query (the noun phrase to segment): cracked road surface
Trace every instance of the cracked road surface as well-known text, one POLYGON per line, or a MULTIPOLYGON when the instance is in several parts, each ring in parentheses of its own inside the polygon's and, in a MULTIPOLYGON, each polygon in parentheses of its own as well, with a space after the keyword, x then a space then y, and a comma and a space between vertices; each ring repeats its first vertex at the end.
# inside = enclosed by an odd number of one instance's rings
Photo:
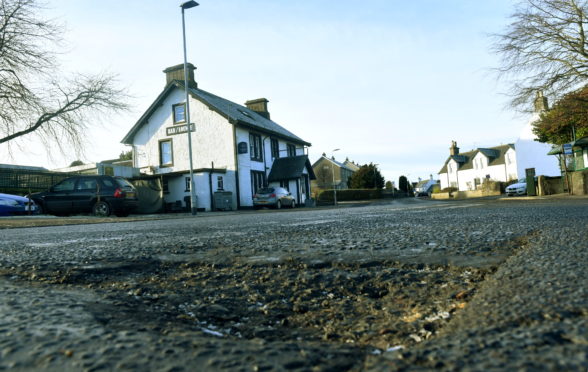
POLYGON ((378 370, 469 369, 586 370, 588 366, 588 281, 585 269, 587 261, 588 198, 561 198, 528 200, 517 199, 444 202, 411 199, 351 207, 227 213, 111 223, 0 229, 0 369, 29 370, 244 370, 378 370))

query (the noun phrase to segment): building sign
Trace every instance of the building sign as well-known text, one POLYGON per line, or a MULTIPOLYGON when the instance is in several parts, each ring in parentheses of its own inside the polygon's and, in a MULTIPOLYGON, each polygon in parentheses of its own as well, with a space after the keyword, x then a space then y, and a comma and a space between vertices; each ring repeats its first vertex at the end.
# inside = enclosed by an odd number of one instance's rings
MULTIPOLYGON (((186 128, 188 128, 187 124, 182 124, 184 125, 176 125, 172 127, 167 127, 166 130, 166 135, 170 136, 185 133, 189 130, 186 128)), ((195 124, 191 122, 190 126, 190 130, 191 132, 195 132, 195 124)))
POLYGON ((246 154, 248 150, 248 146, 246 142, 242 142, 238 143, 238 153, 241 154, 246 154))

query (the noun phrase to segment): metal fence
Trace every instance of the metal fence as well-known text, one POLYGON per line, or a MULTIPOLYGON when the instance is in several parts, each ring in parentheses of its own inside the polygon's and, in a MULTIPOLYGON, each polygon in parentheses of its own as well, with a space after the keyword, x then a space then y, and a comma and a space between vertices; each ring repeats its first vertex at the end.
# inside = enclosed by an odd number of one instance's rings
POLYGON ((4 169, 0 168, 0 193, 6 193, 19 194, 23 195, 32 192, 42 191, 46 190, 63 179, 73 175, 69 173, 63 173, 47 171, 37 171, 22 169, 4 169))

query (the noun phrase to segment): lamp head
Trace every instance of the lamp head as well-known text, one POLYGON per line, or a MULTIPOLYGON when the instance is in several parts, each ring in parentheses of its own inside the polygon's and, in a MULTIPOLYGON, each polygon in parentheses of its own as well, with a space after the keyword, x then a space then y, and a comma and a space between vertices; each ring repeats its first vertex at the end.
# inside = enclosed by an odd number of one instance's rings
POLYGON ((195 7, 199 5, 196 1, 191 0, 186 2, 185 2, 181 4, 181 8, 184 10, 185 9, 187 9, 195 7))

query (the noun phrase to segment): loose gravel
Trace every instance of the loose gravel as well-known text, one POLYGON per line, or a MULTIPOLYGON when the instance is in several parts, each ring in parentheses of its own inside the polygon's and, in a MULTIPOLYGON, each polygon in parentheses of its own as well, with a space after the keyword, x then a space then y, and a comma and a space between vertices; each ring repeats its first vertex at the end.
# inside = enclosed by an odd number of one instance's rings
POLYGON ((181 218, 82 225, 0 229, 0 370, 232 370, 476 370, 501 369, 587 370, 588 366, 587 315, 587 256, 588 198, 548 200, 506 200, 447 202, 408 200, 333 209, 308 209, 208 214, 181 218))

